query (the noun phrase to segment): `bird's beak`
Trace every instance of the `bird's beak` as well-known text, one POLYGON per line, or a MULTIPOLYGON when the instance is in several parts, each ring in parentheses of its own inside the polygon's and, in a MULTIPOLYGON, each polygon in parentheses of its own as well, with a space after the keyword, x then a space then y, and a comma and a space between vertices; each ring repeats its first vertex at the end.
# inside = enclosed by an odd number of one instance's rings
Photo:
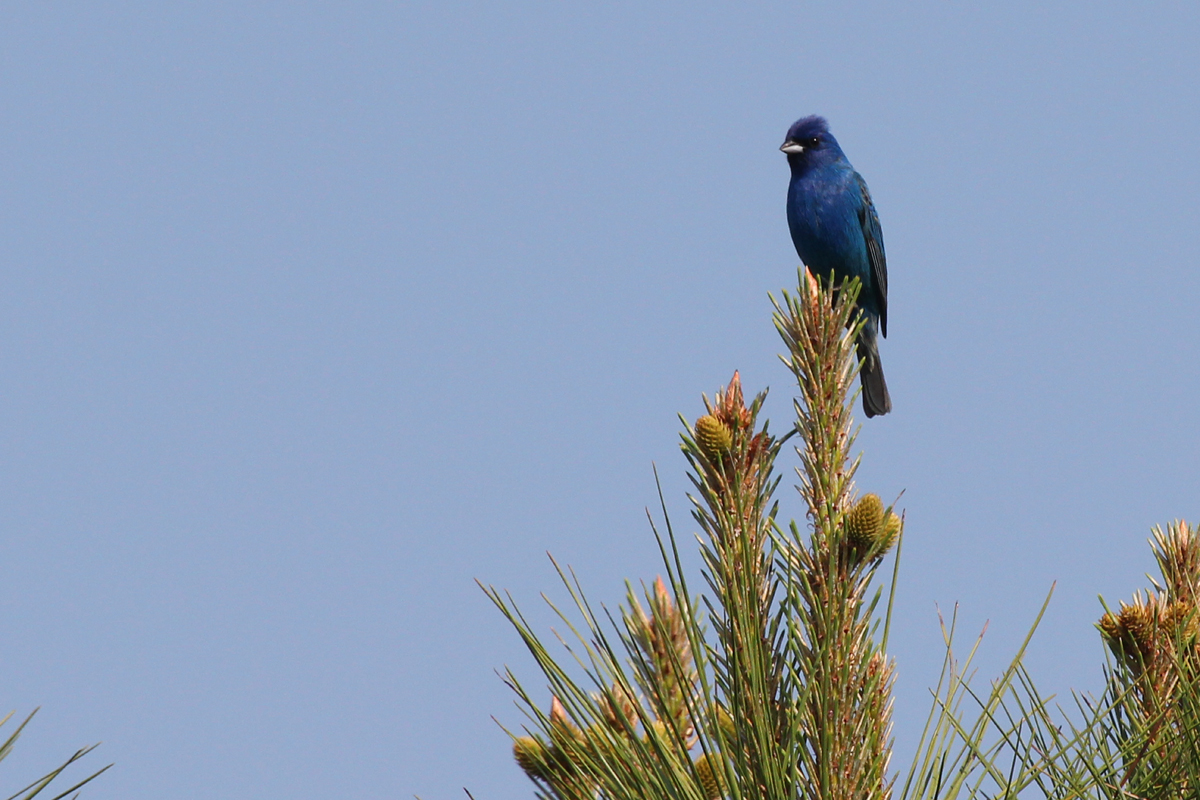
POLYGON ((779 148, 782 152, 789 155, 802 153, 805 150, 804 146, 797 142, 788 140, 779 148))

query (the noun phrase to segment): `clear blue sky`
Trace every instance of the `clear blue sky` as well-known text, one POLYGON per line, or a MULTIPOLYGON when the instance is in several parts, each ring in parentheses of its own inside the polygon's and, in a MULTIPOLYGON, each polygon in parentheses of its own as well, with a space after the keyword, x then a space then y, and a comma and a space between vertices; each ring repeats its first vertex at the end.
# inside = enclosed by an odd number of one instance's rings
MULTIPOLYGON (((618 602, 623 578, 651 579, 660 571, 642 508, 656 502, 651 465, 657 462, 676 524, 690 532, 677 421, 740 368, 748 389, 772 387, 769 413, 777 429, 789 424, 790 389, 766 295, 794 282, 796 260, 783 217, 788 168, 777 148, 795 117, 822 112, 875 194, 890 259, 890 336, 881 347, 896 411, 863 425, 860 488, 903 497, 909 523, 897 612, 897 749, 908 754, 940 657, 936 610, 961 602, 968 632, 991 620, 983 676, 996 671, 1056 579, 1059 588, 1030 662, 1048 692, 1099 685, 1098 592, 1114 601, 1146 583, 1149 526, 1199 512, 1198 397, 1200 17, 1195 3, 464 3, 5 3, 0 17, 0 708, 44 708, 0 774, 8 791, 80 745, 105 741, 91 763, 118 762, 88 798, 458 797, 465 784, 481 799, 531 796, 492 717, 521 721, 495 671, 508 663, 536 685, 531 663, 472 580, 510 588, 542 626, 539 590, 557 591, 545 551, 576 567, 595 601, 618 602)), ((793 491, 783 489, 786 514, 801 513, 793 491)))

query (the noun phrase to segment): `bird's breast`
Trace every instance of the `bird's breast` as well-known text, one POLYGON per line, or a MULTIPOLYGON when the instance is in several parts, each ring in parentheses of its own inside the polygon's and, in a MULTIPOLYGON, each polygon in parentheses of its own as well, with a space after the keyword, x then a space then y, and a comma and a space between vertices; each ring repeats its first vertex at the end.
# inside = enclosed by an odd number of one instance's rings
POLYGON ((866 282, 870 280, 868 258, 855 198, 849 191, 845 181, 836 176, 810 175, 800 179, 794 179, 789 187, 787 215, 793 242, 799 256, 814 273, 841 278, 855 276, 866 282))

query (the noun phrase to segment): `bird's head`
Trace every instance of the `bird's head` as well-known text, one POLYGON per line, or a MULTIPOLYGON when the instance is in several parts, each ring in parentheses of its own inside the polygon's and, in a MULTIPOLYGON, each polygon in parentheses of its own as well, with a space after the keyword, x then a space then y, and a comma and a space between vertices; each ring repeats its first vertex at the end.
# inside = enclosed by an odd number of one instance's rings
POLYGON ((836 161, 844 156, 836 140, 829 131, 827 120, 822 117, 814 115, 797 120, 789 129, 780 150, 787 154, 789 163, 794 167, 804 167, 836 161))

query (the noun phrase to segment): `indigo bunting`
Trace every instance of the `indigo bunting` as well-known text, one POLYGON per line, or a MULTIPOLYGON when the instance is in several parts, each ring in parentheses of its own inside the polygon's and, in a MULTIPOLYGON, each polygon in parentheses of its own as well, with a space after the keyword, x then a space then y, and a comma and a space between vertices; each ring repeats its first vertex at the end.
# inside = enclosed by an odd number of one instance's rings
POLYGON ((855 344, 861 364, 860 375, 863 408, 867 418, 890 412, 891 402, 882 371, 877 344, 878 332, 887 335, 887 272, 881 228, 866 183, 850 164, 822 117, 810 115, 793 123, 780 150, 786 154, 791 174, 787 198, 787 220, 796 251, 808 269, 818 277, 838 283, 852 277, 860 279, 862 286, 857 305, 865 321, 855 344))

